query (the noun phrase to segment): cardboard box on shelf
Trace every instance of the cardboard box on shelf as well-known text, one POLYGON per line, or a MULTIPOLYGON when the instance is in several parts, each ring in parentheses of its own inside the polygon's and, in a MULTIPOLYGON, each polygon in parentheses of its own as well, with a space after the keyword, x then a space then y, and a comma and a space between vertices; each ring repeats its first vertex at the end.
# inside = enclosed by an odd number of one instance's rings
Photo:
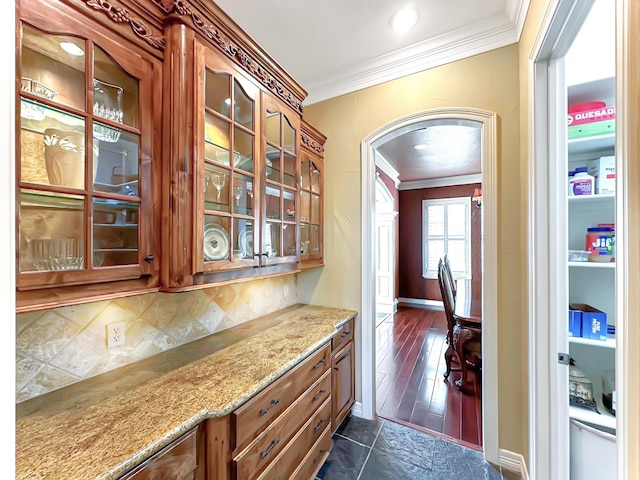
POLYGON ((569 107, 567 122, 568 126, 568 138, 571 139, 602 135, 614 133, 615 129, 615 106, 606 106, 601 102, 589 102, 569 107))
POLYGON ((587 304, 572 303, 568 306, 572 310, 579 310, 581 314, 582 337, 597 340, 607 341, 607 314, 587 304))
POLYGON ((568 320, 569 324, 569 337, 582 337, 582 312, 579 310, 575 310, 570 307, 569 310, 568 320))
POLYGON ((615 156, 603 156, 588 163, 588 173, 595 178, 595 194, 602 194, 615 193, 615 178, 616 174, 615 167, 615 156))

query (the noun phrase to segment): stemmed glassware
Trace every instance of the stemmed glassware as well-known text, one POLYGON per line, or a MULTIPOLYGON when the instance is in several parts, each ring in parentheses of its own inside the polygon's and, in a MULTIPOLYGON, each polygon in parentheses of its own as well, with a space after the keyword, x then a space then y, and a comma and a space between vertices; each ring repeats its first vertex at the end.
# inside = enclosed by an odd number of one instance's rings
POLYGON ((223 174, 213 174, 211 178, 212 178, 212 182, 215 187, 217 190, 217 199, 219 202, 220 198, 220 193, 226 182, 226 176, 223 174))
POLYGON ((207 198, 207 194, 209 187, 211 183, 211 179, 210 175, 206 174, 205 176, 204 187, 205 201, 207 198))
POLYGON ((251 199, 251 204, 253 200, 253 195, 254 195, 253 191, 252 182, 247 182, 247 193, 251 199))
POLYGON ((244 187, 241 185, 235 185, 233 188, 234 196, 236 200, 236 206, 239 206, 239 201, 244 192, 244 187))

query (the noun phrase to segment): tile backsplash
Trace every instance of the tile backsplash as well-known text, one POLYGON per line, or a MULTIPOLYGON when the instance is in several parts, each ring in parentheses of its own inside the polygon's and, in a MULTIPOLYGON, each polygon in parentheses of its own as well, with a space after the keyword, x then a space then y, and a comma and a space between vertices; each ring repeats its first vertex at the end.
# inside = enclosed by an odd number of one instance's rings
POLYGON ((18 403, 142 359, 297 303, 297 276, 290 275, 182 293, 154 293, 16 315, 16 399, 18 403), (125 345, 106 349, 106 325, 117 321, 125 321, 125 345))

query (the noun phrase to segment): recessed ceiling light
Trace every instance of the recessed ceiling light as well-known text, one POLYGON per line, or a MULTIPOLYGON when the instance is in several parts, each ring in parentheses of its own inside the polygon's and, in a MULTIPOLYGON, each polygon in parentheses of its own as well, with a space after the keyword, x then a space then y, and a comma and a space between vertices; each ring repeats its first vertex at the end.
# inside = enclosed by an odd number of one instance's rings
POLYGON ((75 44, 70 42, 61 42, 60 44, 61 48, 71 55, 76 56, 80 56, 84 55, 84 50, 75 44))
POLYGON ((427 144, 416 144, 415 146, 414 144, 414 149, 419 150, 423 150, 428 148, 427 144))
POLYGON ((395 31, 400 33, 405 32, 409 30, 417 24, 419 16, 417 11, 413 6, 409 6, 403 8, 394 15, 391 20, 391 28, 395 31))

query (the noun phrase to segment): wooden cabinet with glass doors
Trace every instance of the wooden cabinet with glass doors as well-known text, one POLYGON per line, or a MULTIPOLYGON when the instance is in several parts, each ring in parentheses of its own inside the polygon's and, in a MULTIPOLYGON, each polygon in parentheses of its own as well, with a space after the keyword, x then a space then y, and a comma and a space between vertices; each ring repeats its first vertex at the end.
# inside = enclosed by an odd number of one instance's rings
POLYGON ((313 127, 303 120, 302 126, 301 149, 300 202, 300 268, 311 268, 323 265, 323 217, 324 145, 326 137, 313 127))
POLYGON ((258 238, 256 234, 261 203, 259 177, 260 168, 256 161, 256 155, 260 138, 259 89, 228 64, 214 55, 204 46, 199 47, 200 60, 204 62, 203 68, 198 69, 204 77, 196 88, 196 118, 199 126, 196 131, 196 153, 197 191, 195 195, 195 242, 194 249, 196 271, 204 273, 259 266, 259 258, 254 255, 254 238, 258 238))
POLYGON ((299 154, 300 118, 285 105, 273 98, 263 94, 263 106, 265 141, 265 147, 263 155, 264 177, 265 186, 261 244, 260 254, 263 265, 296 263, 298 258, 299 242, 297 233, 299 172, 299 154))
MULTIPOLYGON (((193 151, 194 191, 188 198, 193 198, 192 258, 187 256, 174 263, 181 265, 192 265, 191 277, 178 274, 168 275, 171 283, 165 288, 171 292, 243 278, 272 275, 297 269, 299 244, 298 232, 300 115, 280 101, 266 94, 252 78, 201 40, 197 40, 193 63, 195 70, 193 151)), ((190 232, 175 232, 172 227, 171 235, 188 235, 190 232)))
POLYGON ((152 139, 154 87, 151 80, 158 75, 160 65, 97 33, 98 26, 86 21, 72 20, 60 12, 67 7, 38 4, 39 14, 26 7, 19 23, 16 108, 17 160, 17 298, 18 312, 63 304, 92 297, 98 298, 127 290, 144 290, 157 284, 157 268, 154 261, 152 194, 152 139), (91 288, 72 287, 94 283, 91 288))

